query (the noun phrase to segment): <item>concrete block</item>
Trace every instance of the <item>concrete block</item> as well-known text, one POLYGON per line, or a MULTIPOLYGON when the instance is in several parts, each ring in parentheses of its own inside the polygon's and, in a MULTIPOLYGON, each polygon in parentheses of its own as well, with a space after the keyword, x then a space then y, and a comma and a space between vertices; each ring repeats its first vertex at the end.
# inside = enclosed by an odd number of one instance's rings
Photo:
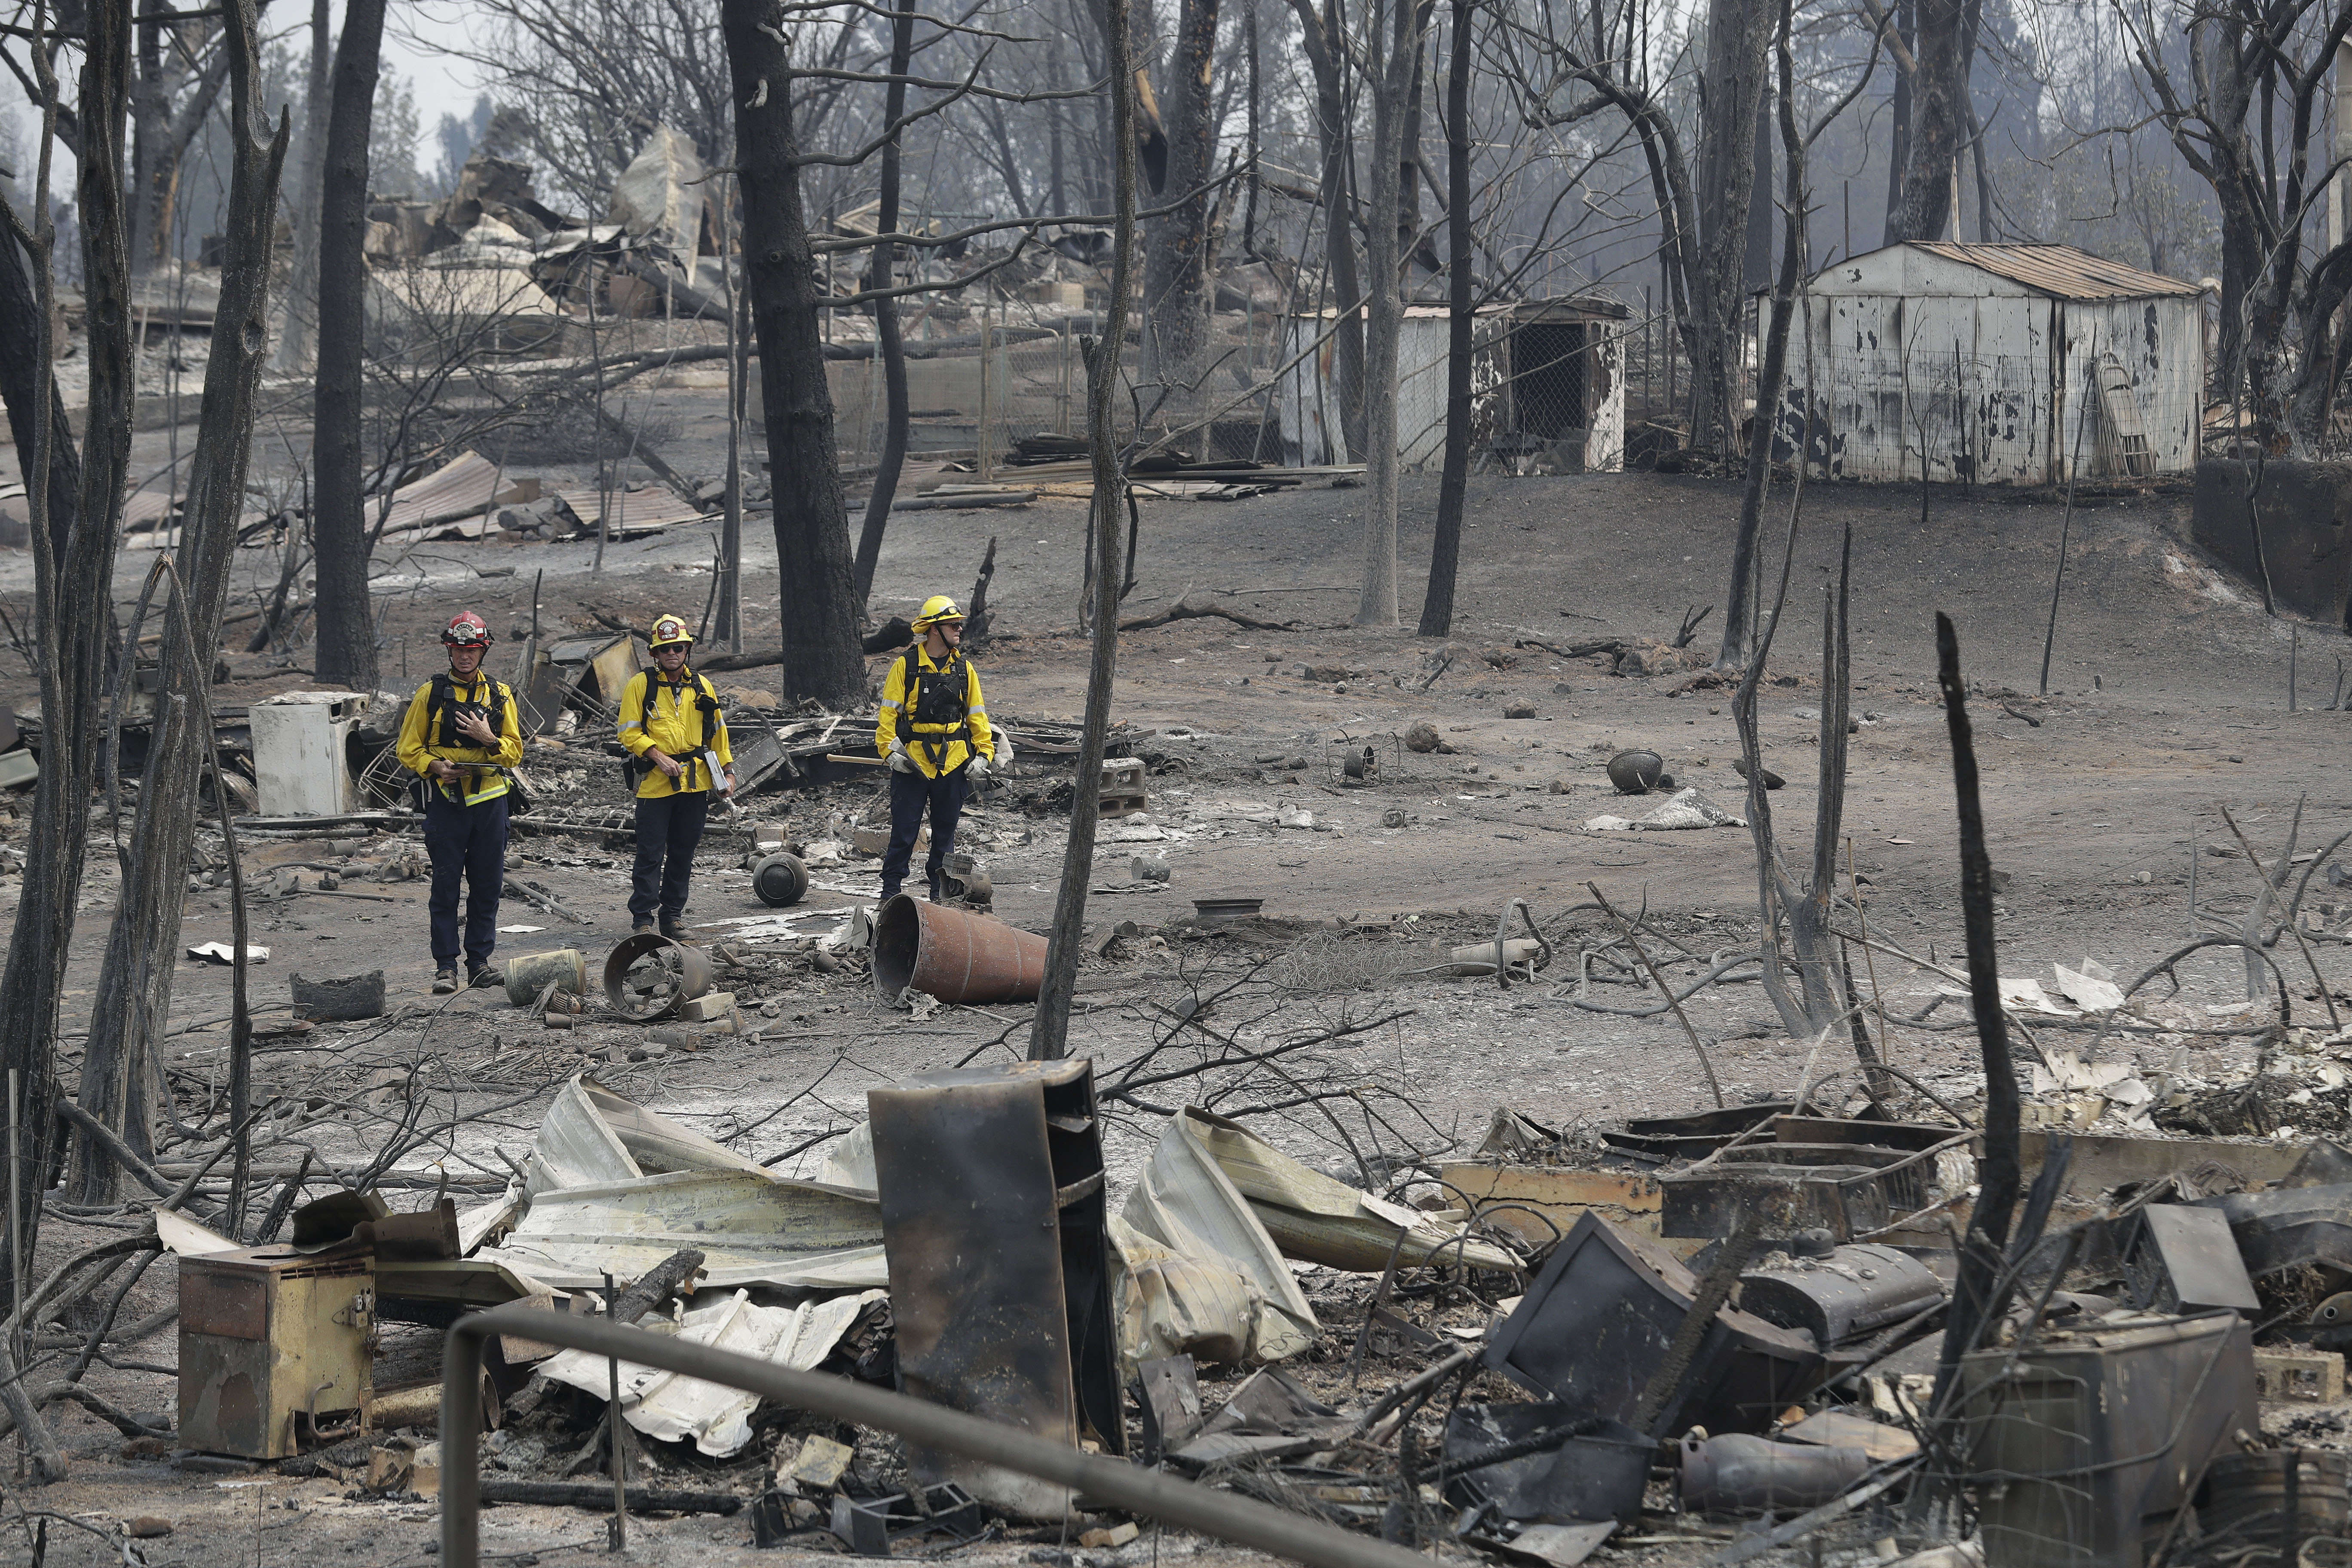
POLYGON ((2258 1399, 2263 1401, 2332 1405, 2343 1400, 2345 1394, 2345 1361, 2341 1352, 2261 1349, 2252 1351, 2258 1399))
POLYGON ((681 1020, 691 1023, 709 1022, 729 1018, 736 1003, 732 993, 716 992, 688 1000, 681 1005, 678 1015, 681 1020))

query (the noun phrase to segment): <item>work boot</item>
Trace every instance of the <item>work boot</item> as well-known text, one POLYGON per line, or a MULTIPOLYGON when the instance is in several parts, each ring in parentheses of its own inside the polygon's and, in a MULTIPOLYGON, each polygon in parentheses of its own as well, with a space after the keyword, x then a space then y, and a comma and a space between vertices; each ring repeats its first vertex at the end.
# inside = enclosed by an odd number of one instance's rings
POLYGON ((656 929, 656 922, 650 918, 639 918, 633 922, 633 933, 638 934, 654 932, 656 929))
POLYGON ((695 940, 695 932, 680 920, 674 918, 665 918, 660 924, 660 933, 672 941, 688 942, 695 940))
POLYGON ((504 982, 502 973, 496 964, 485 963, 469 965, 467 984, 472 988, 489 988, 502 985, 504 982))
POLYGON ((935 876, 929 879, 929 900, 934 906, 942 902, 942 883, 940 879, 935 876))
POLYGON ((454 966, 446 966, 437 971, 432 988, 433 994, 438 995, 454 994, 458 988, 457 972, 454 966))

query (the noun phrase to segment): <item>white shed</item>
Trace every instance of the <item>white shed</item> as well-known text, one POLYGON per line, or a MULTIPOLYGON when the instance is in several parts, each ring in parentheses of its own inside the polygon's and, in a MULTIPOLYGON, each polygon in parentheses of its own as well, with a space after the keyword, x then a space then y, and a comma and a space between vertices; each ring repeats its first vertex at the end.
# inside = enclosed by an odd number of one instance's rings
POLYGON ((1830 477, 1889 481, 1928 480, 2032 485, 2063 485, 2079 455, 2082 476, 2135 479, 2193 471, 2198 457, 2205 370, 2204 309, 2199 286, 2119 265, 2063 245, 1908 242, 1843 260, 1812 278, 1806 315, 1811 342, 1790 341, 1786 390, 1775 412, 1775 456, 1791 461, 1806 428, 1804 386, 1814 386, 1811 461, 1830 477))
MULTIPOLYGON (((1621 470, 1624 445, 1623 325, 1629 308, 1605 295, 1493 303, 1475 310, 1473 370, 1473 467, 1533 463, 1554 471, 1621 470)), ((1339 312, 1328 309, 1286 318, 1282 364, 1288 367, 1276 380, 1276 410, 1286 464, 1314 465, 1342 463, 1337 357, 1331 331, 1339 312)), ((1442 465, 1445 431, 1449 309, 1440 304, 1408 305, 1399 346, 1398 446, 1406 468, 1434 469, 1442 465)))

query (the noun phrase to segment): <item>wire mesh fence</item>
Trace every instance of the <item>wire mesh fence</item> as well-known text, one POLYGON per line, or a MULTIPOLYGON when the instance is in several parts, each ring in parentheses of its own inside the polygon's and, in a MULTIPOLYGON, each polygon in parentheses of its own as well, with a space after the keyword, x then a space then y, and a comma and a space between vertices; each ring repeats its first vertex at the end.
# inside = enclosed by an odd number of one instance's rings
MULTIPOLYGON (((991 475, 1029 461, 1083 456, 1087 417, 1085 343, 1099 328, 1097 316, 1073 314, 1047 323, 987 322, 948 353, 914 343, 908 363, 911 451, 959 455, 991 475)), ((1112 419, 1123 443, 1141 426, 1158 445, 1195 458, 1277 458, 1267 395, 1280 359, 1274 317, 1260 312, 1213 317, 1209 342, 1189 385, 1157 376, 1133 340, 1122 355, 1112 419)), ((887 432, 887 401, 878 347, 853 358, 836 358, 828 366, 841 460, 847 467, 869 466, 877 458, 887 432)))

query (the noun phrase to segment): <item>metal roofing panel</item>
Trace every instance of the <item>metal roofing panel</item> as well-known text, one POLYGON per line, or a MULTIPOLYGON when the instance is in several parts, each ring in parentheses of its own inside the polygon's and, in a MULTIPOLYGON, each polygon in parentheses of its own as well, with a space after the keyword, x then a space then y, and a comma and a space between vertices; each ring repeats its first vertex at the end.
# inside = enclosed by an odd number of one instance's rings
MULTIPOLYGON (((699 506, 677 496, 665 486, 650 485, 638 491, 611 491, 613 537, 622 539, 700 521, 709 516, 699 506)), ((597 528, 604 494, 595 486, 561 487, 554 493, 585 527, 597 528)))
POLYGON ((2089 300, 2154 296, 2193 297, 2202 292, 2197 285, 2112 262, 2068 246, 2053 244, 1979 244, 1951 242, 1912 242, 1920 250, 1990 273, 2043 293, 2064 299, 2089 300))
POLYGON ((383 527, 387 534, 407 528, 434 525, 477 515, 491 509, 499 486, 499 468, 471 450, 463 452, 442 468, 394 490, 383 527))

